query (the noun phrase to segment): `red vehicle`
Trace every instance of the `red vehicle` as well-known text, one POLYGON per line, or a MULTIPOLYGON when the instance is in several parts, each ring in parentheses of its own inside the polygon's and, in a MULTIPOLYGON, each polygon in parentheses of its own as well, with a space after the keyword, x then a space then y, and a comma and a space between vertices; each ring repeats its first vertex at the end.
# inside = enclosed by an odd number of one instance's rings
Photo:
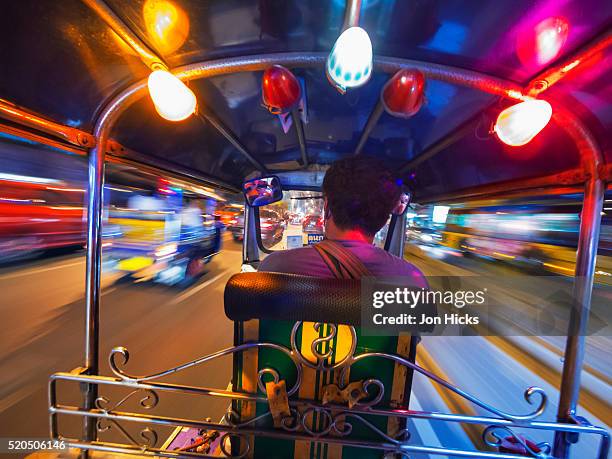
POLYGON ((306 216, 305 216, 303 220, 302 225, 303 232, 308 233, 323 233, 324 229, 324 224, 323 217, 318 214, 311 214, 306 216))
MULTIPOLYGON (((285 229, 281 218, 276 212, 265 209, 260 209, 260 231, 262 241, 267 248, 283 238, 284 229, 285 229)), ((244 216, 242 213, 233 223, 230 228, 234 241, 238 242, 243 240, 244 224, 244 216)))
POLYGON ((244 210, 244 206, 240 205, 230 204, 216 210, 214 215, 218 217, 223 224, 228 227, 234 225, 237 221, 243 214, 244 210))
POLYGON ((85 245, 84 200, 84 189, 66 187, 62 182, 42 179, 37 181, 0 180, 0 262, 35 256, 44 250, 63 247, 81 247, 85 245))

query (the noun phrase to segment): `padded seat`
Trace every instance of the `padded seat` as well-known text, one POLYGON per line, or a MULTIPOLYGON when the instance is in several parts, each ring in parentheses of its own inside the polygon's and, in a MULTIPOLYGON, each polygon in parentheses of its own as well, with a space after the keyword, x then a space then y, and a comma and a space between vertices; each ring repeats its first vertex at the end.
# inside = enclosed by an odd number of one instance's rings
MULTIPOLYGON (((253 393, 266 396, 262 386, 276 373, 286 384, 291 406, 302 406, 303 400, 322 405, 326 391, 335 384, 339 389, 352 382, 359 384, 374 378, 384 385, 384 392, 376 406, 385 409, 396 408, 407 409, 413 371, 384 359, 368 359, 352 362, 353 355, 372 353, 395 354, 413 360, 413 342, 410 335, 390 336, 363 336, 358 328, 361 319, 360 302, 361 280, 327 279, 287 274, 263 272, 235 274, 227 283, 224 296, 226 316, 235 322, 234 344, 238 346, 250 343, 269 343, 273 345, 253 347, 234 355, 232 386, 235 391, 253 393), (339 379, 345 369, 346 380, 339 379), (282 352, 273 346, 279 346, 287 351, 282 352)), ((330 443, 324 445, 323 437, 308 437, 308 430, 319 433, 329 427, 333 414, 303 412, 303 419, 307 426, 288 431, 281 426, 272 427, 268 403, 258 402, 234 401, 232 407, 235 416, 233 423, 246 425, 257 417, 259 427, 278 430, 290 435, 299 434, 303 439, 274 438, 263 436, 249 437, 249 456, 256 458, 342 458, 359 457, 364 459, 381 457, 380 451, 330 443)), ((363 414, 363 418, 393 439, 404 427, 403 420, 363 414)), ((369 429, 356 425, 355 429, 342 438, 348 440, 380 441, 380 437, 369 429)), ((238 455, 245 450, 244 440, 232 443, 233 453, 238 455)), ((365 402, 377 394, 368 392, 365 402)))
POLYGON ((261 273, 243 273, 232 276, 226 285, 224 297, 225 312, 227 317, 234 321, 244 321, 253 319, 318 322, 358 326, 360 322, 360 280, 329 279, 289 274, 263 272, 261 273))

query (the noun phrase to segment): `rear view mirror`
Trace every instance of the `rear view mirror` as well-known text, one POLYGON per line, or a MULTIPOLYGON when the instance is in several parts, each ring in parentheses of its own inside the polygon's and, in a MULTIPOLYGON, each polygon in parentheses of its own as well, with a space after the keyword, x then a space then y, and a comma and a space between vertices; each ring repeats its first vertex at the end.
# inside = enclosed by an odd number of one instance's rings
POLYGON ((283 196, 282 189, 279 178, 275 176, 271 176, 267 177, 262 177, 250 180, 243 184, 243 191, 247 204, 252 207, 258 207, 273 203, 281 200, 283 196))
POLYGON ((398 202, 398 203, 392 212, 392 215, 396 215, 401 216, 406 210, 407 209, 411 199, 411 197, 410 193, 402 193, 398 202))

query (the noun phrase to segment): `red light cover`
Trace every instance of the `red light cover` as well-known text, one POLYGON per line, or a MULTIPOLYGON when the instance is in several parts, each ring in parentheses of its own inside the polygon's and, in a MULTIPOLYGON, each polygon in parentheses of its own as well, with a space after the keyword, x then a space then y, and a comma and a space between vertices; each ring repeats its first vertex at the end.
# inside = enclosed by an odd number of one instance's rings
POLYGON ((422 106, 424 99, 424 93, 425 79, 423 75, 420 71, 411 69, 404 69, 397 72, 384 86, 381 96, 383 104, 387 112, 394 116, 406 118, 410 117, 416 114, 422 106))
POLYGON ((569 24, 566 19, 559 17, 550 17, 540 22, 531 29, 525 30, 518 36, 517 45, 517 53, 519 58, 524 65, 529 66, 535 65, 540 66, 548 63, 554 60, 558 56, 568 37, 569 33, 569 24))
POLYGON ((262 81, 262 95, 263 103, 270 112, 274 114, 278 114, 290 111, 299 102, 301 95, 301 89, 298 81, 291 71, 280 65, 274 65, 265 70, 262 81))

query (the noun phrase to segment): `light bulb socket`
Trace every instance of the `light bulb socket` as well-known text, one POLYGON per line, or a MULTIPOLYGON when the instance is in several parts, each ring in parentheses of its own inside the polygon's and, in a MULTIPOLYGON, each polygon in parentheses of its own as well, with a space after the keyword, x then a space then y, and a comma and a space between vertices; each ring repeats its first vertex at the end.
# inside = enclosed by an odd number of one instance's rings
POLYGON ((161 70, 170 72, 169 71, 168 67, 164 64, 160 62, 153 62, 150 67, 151 71, 161 70))

